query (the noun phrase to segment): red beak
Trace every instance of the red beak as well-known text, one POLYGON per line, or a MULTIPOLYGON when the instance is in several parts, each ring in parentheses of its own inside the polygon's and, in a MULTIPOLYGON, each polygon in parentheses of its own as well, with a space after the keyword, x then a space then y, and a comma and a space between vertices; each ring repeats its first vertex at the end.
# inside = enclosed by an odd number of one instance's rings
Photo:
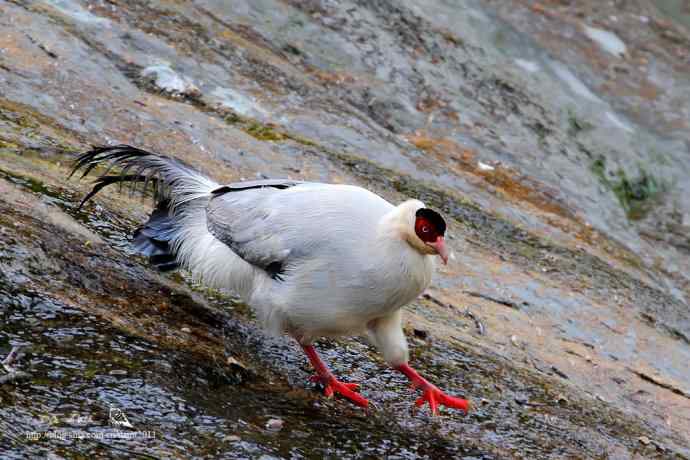
POLYGON ((444 238, 441 236, 439 236, 436 241, 437 242, 427 243, 429 246, 433 247, 441 258, 445 266, 447 264, 449 255, 446 247, 444 238))

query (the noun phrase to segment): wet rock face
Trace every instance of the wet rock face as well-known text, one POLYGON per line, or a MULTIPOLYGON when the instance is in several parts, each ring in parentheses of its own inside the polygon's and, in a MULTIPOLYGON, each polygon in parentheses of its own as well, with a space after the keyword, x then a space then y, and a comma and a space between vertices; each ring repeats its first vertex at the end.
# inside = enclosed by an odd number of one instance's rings
POLYGON ((148 456, 279 457, 416 457, 529 458, 690 456, 690 220, 689 29, 683 2, 375 1, 302 2, 269 0, 257 2, 19 1, 0 3, 0 356, 22 346, 14 365, 29 377, 16 380, 0 369, 0 456, 148 456), (447 412, 439 421, 408 410, 414 399, 399 376, 384 368, 375 350, 356 338, 325 342, 320 348, 338 376, 364 382, 362 390, 378 409, 367 415, 339 400, 327 400, 305 383, 310 369, 290 339, 269 339, 258 329, 248 308, 225 293, 211 292, 186 280, 185 273, 161 276, 130 252, 131 231, 151 211, 147 201, 110 190, 78 212, 87 184, 66 180, 71 159, 91 144, 128 143, 181 158, 219 181, 275 177, 360 184, 396 203, 412 196, 445 213, 455 260, 439 271, 427 295, 405 309, 413 364, 446 391, 473 399, 476 408, 469 416, 447 412), (111 431, 110 408, 123 410, 135 430, 153 431, 156 437, 143 439, 54 439, 26 434, 82 429, 96 434, 111 431))

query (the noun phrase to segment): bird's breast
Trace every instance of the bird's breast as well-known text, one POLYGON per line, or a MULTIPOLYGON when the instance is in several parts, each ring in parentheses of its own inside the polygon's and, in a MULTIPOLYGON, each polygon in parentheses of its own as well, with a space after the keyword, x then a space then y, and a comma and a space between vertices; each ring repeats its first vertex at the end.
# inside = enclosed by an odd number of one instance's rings
POLYGON ((364 277, 370 301, 362 299, 361 308, 363 314, 373 319, 393 312, 417 298, 430 284, 433 271, 433 263, 430 256, 419 255, 416 251, 412 254, 405 254, 399 258, 368 268, 364 277))
POLYGON ((255 306, 264 305, 273 311, 280 311, 290 325, 304 334, 338 335, 365 329, 367 323, 376 318, 388 315, 418 297, 430 285, 433 269, 432 257, 423 255, 404 245, 397 251, 386 251, 382 254, 373 251, 365 255, 353 254, 336 258, 305 261, 287 270, 284 281, 265 279, 266 285, 254 297, 252 302, 255 306))

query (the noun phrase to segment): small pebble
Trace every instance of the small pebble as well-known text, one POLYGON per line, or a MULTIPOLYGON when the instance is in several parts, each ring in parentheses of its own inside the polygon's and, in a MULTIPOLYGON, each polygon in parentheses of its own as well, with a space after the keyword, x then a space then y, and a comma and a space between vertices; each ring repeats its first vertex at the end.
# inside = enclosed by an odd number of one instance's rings
POLYGON ((485 422, 480 425, 482 429, 495 431, 497 427, 497 425, 495 421, 489 421, 485 422))
POLYGON ((526 397, 522 396, 516 396, 514 399, 515 402, 520 405, 526 405, 529 401, 526 397))
POLYGON ((424 330, 418 329, 414 328, 416 329, 413 329, 414 336, 423 340, 425 340, 428 336, 428 332, 424 330))
POLYGON ((269 419, 266 424, 266 428, 271 431, 279 431, 283 428, 284 422, 283 420, 279 419, 269 419))
POLYGON ((191 333, 191 329, 187 327, 183 327, 182 329, 181 327, 181 332, 186 333, 191 333))
POLYGON ((243 369, 246 369, 246 367, 243 363, 239 361, 235 358, 231 356, 228 356, 226 360, 226 363, 230 366, 235 366, 239 367, 243 369))
POLYGON ((480 161, 480 162, 477 163, 478 169, 481 171, 492 171, 496 169, 492 166, 484 163, 480 161))

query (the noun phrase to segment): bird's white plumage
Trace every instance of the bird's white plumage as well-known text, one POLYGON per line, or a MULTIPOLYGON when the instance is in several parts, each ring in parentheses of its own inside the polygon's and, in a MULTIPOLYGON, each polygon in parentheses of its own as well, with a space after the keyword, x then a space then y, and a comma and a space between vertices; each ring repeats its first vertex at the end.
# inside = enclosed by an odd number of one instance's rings
POLYGON ((188 204, 179 216, 174 242, 180 261, 198 278, 212 286, 233 291, 251 305, 266 328, 273 333, 290 332, 306 344, 319 337, 369 332, 386 356, 395 357, 395 361, 406 360, 406 344, 400 328, 399 309, 419 295, 430 283, 433 266, 431 258, 413 247, 408 230, 414 228, 414 212, 425 205, 414 199, 397 207, 369 191, 356 186, 306 183, 283 189, 268 187, 234 191, 215 196, 207 190, 208 195, 188 204), (275 259, 284 264, 280 279, 273 278, 262 268, 275 259))
POLYGON ((98 147, 78 157, 73 173, 80 169, 86 174, 98 164, 106 162, 124 168, 120 175, 99 177, 87 199, 109 184, 121 182, 153 182, 159 192, 156 196, 157 208, 135 237, 139 249, 163 267, 179 264, 189 269, 196 278, 211 286, 232 291, 252 306, 267 329, 274 333, 288 332, 307 345, 319 337, 368 332, 392 364, 406 360, 406 345, 401 329, 399 309, 419 295, 430 284, 433 265, 431 254, 441 254, 417 236, 415 227, 417 212, 425 205, 416 199, 394 206, 376 194, 357 186, 273 180, 241 182, 222 186, 178 160, 124 145, 110 147, 98 147))
POLYGON ((470 406, 466 400, 447 396, 408 365, 408 350, 402 327, 401 307, 414 299, 430 284, 433 267, 432 255, 438 255, 446 263, 449 255, 443 237, 447 225, 442 217, 417 200, 409 200, 396 206, 361 187, 276 180, 250 181, 221 186, 181 161, 126 145, 95 147, 77 158, 72 174, 81 169, 84 175, 103 162, 123 168, 119 174, 103 174, 95 180, 93 189, 82 201, 82 205, 104 187, 118 183, 153 185, 156 207, 145 224, 135 231, 133 246, 160 270, 171 270, 182 264, 198 279, 211 286, 232 291, 252 306, 267 329, 275 333, 287 332, 300 341, 328 394, 339 393, 364 408, 369 402, 353 391, 353 384, 338 381, 319 358, 311 343, 319 337, 366 333, 382 352, 385 359, 424 392, 420 401, 428 401, 435 414, 439 404, 467 411, 470 406))

